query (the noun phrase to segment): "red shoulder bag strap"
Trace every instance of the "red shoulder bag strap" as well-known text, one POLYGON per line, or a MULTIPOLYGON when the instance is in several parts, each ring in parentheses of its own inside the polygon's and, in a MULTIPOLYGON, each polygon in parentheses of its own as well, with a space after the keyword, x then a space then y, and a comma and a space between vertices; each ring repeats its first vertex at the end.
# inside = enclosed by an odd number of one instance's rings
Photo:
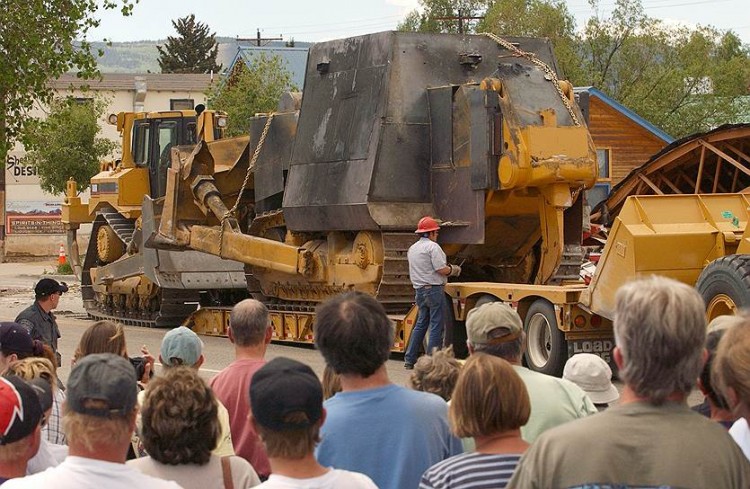
POLYGON ((223 456, 221 460, 222 467, 223 479, 225 489, 234 489, 232 477, 230 456, 223 456))

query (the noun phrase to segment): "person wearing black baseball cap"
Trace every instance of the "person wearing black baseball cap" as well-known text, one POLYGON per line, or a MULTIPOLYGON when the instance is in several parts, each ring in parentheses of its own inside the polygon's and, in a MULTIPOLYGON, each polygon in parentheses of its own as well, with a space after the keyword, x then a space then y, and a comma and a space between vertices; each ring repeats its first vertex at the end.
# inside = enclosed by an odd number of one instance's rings
POLYGON ((61 366, 61 356, 58 351, 58 340, 60 333, 55 317, 51 310, 57 308, 61 294, 69 290, 67 284, 50 278, 43 278, 35 285, 35 300, 33 304, 24 310, 14 320, 28 329, 33 338, 41 341, 52 348, 59 366, 61 366))
POLYGON ((39 341, 33 340, 29 331, 22 325, 12 322, 0 322, 0 373, 4 372, 10 364, 12 362, 33 356, 44 356, 44 345, 39 341))
POLYGON ((249 390, 252 411, 251 420, 266 449, 271 466, 271 473, 267 481, 257 487, 272 489, 314 488, 323 489, 373 489, 377 487, 371 479, 364 474, 325 467, 319 464, 314 455, 314 448, 320 440, 320 429, 325 419, 322 384, 310 367, 292 359, 279 357, 270 361, 253 375, 249 390))
POLYGON ((37 453, 41 440, 41 422, 43 418, 43 410, 39 396, 33 387, 17 376, 10 376, 6 378, 0 378, 0 484, 4 484, 7 480, 25 476, 29 460, 37 453))

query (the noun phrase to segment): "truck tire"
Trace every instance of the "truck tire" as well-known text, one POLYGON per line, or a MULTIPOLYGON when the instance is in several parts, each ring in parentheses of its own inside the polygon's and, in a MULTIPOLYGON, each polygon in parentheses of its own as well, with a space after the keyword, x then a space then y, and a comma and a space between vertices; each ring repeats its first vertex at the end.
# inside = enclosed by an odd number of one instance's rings
POLYGON ((696 288, 701 295, 706 306, 707 316, 708 321, 722 315, 734 315, 737 310, 750 307, 750 255, 730 255, 714 260, 701 273, 696 284, 696 288))
POLYGON ((524 328, 526 335, 526 346, 524 354, 524 358, 528 367, 535 371, 554 376, 561 376, 567 357, 567 343, 563 333, 559 328, 554 306, 548 300, 540 298, 533 302, 528 311, 524 320, 524 328))

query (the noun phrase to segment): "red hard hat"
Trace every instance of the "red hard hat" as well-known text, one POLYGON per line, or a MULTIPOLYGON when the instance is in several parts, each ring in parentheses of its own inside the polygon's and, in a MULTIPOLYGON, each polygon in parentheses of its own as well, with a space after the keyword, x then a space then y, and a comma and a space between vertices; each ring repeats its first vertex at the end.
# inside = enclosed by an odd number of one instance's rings
POLYGON ((436 231, 439 230, 440 226, 436 220, 429 216, 425 216, 419 221, 417 230, 414 232, 418 234, 436 231))

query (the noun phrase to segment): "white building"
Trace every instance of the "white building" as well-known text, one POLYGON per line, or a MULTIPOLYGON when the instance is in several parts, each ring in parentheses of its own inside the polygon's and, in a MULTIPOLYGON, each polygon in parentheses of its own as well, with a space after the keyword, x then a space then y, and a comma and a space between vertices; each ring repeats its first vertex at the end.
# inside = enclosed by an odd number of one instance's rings
MULTIPOLYGON (((104 74, 102 79, 82 81, 73 74, 67 74, 50 83, 59 97, 92 98, 92 92, 109 100, 109 107, 100 122, 103 136, 119 142, 119 135, 114 127, 106 122, 107 114, 125 111, 143 111, 148 112, 166 110, 192 109, 195 105, 206 102, 206 93, 213 81, 213 75, 193 74, 104 74), (88 86, 88 92, 81 89, 84 85, 88 86)), ((66 242, 60 219, 60 213, 63 196, 54 196, 42 191, 34 169, 23 162, 25 151, 19 143, 8 155, 5 167, 3 215, 0 237, 4 239, 4 256, 51 256, 57 254, 61 243, 66 242)), ((44 113, 41 107, 32 112, 31 116, 42 117, 44 113)), ((87 236, 87 229, 81 229, 78 238, 87 236)), ((78 241, 84 247, 86 242, 78 241)))

